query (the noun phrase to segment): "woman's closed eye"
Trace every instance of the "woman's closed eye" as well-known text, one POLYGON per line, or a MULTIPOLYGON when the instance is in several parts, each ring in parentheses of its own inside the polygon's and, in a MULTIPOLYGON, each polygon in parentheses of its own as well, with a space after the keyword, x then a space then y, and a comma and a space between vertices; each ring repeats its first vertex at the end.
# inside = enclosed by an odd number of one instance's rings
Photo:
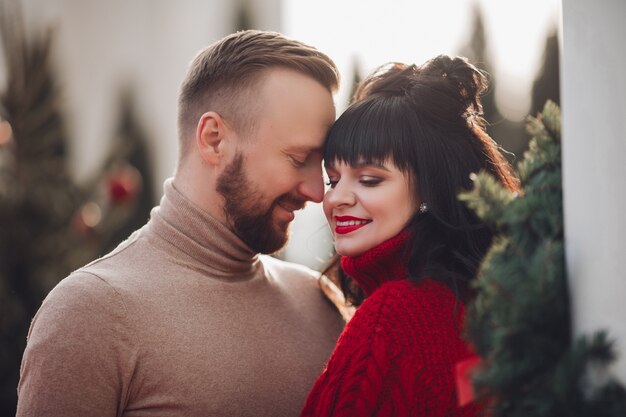
POLYGON ((359 183, 367 187, 374 187, 380 184, 383 180, 382 178, 376 177, 365 176, 359 179, 359 183))
MULTIPOLYGON (((366 176, 359 178, 358 183, 366 187, 374 187, 380 184, 383 180, 383 178, 366 176)), ((332 190, 339 183, 339 179, 330 177, 326 182, 326 186, 329 186, 332 190)))

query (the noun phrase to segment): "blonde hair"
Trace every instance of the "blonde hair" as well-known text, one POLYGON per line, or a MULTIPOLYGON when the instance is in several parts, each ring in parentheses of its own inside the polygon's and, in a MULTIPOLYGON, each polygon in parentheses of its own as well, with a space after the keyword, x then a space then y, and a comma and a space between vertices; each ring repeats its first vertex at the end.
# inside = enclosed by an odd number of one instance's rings
POLYGON ((248 30, 228 35, 199 52, 190 65, 186 76, 181 85, 178 102, 178 127, 181 158, 186 155, 190 146, 188 138, 193 135, 199 119, 204 112, 212 110, 225 117, 238 133, 249 132, 254 126, 256 114, 252 103, 255 91, 267 69, 279 67, 291 69, 309 76, 317 81, 332 93, 338 88, 339 74, 336 66, 330 58, 316 49, 299 41, 293 40, 275 32, 248 30))

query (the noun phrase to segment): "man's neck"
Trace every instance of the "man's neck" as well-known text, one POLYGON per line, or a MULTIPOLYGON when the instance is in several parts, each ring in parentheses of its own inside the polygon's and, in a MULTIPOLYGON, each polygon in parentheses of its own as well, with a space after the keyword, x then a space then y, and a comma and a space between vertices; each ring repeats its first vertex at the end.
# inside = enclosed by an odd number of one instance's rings
POLYGON ((216 190, 215 180, 205 171, 201 170, 179 169, 174 176, 173 185, 178 191, 195 205, 212 216, 223 224, 228 226, 223 208, 223 198, 216 190))

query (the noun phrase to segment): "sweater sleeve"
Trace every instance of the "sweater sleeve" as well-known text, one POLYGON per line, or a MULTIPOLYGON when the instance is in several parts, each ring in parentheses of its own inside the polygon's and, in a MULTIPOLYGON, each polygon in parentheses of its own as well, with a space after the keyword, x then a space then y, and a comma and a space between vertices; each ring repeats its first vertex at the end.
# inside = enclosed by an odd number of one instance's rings
POLYGON ((381 314, 384 314, 387 300, 386 294, 380 293, 368 298, 357 311, 346 327, 339 339, 327 366, 314 385, 303 410, 302 416, 328 417, 353 416, 370 416, 379 405, 381 393, 388 377, 392 362, 399 352, 396 346, 390 342, 388 335, 380 321, 381 314))
POLYGON ((63 280, 47 297, 31 324, 27 344, 22 362, 18 394, 17 416, 112 416, 121 415, 127 398, 128 386, 133 371, 134 351, 131 346, 131 334, 126 323, 127 315, 121 298, 115 290, 101 279, 88 273, 78 272, 63 280))

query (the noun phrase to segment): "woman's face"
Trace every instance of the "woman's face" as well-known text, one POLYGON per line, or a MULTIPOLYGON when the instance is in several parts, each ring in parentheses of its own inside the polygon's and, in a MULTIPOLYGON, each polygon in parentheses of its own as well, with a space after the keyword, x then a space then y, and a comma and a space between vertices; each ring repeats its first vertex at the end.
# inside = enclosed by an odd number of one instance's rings
POLYGON ((395 236, 404 229, 417 209, 417 196, 413 196, 407 175, 390 162, 379 165, 366 164, 353 166, 338 161, 326 166, 330 187, 324 196, 323 205, 324 211, 334 237, 337 254, 345 256, 356 256, 395 236))

